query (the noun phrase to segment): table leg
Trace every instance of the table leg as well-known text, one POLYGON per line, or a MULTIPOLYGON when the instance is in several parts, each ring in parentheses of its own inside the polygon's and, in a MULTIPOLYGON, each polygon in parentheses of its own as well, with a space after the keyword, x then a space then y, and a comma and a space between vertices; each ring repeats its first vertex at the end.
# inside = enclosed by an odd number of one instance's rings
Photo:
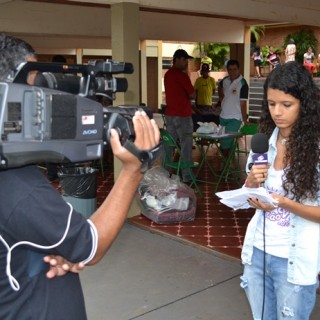
POLYGON ((230 152, 228 158, 225 158, 225 157, 221 151, 222 150, 218 149, 225 162, 223 169, 216 185, 216 191, 218 191, 220 184, 222 181, 224 177, 226 182, 230 173, 230 168, 235 155, 236 148, 238 141, 238 137, 236 137, 233 139, 233 143, 231 149, 230 147, 230 152))
POLYGON ((215 178, 218 177, 218 176, 212 167, 210 163, 207 158, 207 155, 210 147, 214 142, 211 143, 211 141, 208 145, 204 146, 206 147, 204 151, 203 148, 204 144, 201 144, 202 139, 196 141, 196 144, 201 156, 201 161, 198 168, 196 175, 197 178, 204 164, 206 164, 212 174, 215 178))

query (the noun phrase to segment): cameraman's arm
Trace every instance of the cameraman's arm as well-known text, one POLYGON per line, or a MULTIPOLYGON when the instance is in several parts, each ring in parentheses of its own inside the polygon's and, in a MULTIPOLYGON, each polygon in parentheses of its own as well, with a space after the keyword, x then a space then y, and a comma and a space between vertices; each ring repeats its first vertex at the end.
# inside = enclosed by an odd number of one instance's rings
MULTIPOLYGON (((87 264, 90 265, 97 263, 105 254, 118 234, 125 220, 136 190, 143 176, 140 171, 141 167, 141 163, 134 155, 121 145, 117 131, 112 129, 110 141, 114 154, 123 164, 120 174, 107 198, 97 210, 90 218, 97 230, 98 236, 98 247, 95 257, 87 264)), ((145 112, 136 112, 133 121, 136 138, 134 143, 139 150, 148 150, 153 148, 159 143, 160 135, 159 130, 154 120, 149 119, 145 112)))

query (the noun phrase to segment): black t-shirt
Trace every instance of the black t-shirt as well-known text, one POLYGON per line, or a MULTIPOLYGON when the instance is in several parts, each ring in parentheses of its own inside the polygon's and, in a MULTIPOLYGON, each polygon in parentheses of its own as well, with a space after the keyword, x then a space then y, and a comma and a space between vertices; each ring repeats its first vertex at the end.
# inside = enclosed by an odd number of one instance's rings
POLYGON ((2 238, 0 242, 0 320, 86 320, 86 315, 82 290, 78 274, 71 273, 52 279, 47 279, 45 275, 49 267, 43 262, 43 256, 49 253, 63 256, 70 261, 78 262, 87 259, 92 250, 93 240, 90 225, 85 218, 75 211, 71 216, 69 229, 64 240, 55 248, 49 249, 37 249, 27 245, 20 245, 11 251, 11 274, 17 281, 20 287, 20 291, 13 291, 6 273, 8 247, 12 248, 17 242, 28 241, 43 246, 52 246, 60 241, 66 231, 70 210, 70 208, 60 195, 49 183, 36 166, 28 166, 20 168, 0 171, 0 234, 2 238))

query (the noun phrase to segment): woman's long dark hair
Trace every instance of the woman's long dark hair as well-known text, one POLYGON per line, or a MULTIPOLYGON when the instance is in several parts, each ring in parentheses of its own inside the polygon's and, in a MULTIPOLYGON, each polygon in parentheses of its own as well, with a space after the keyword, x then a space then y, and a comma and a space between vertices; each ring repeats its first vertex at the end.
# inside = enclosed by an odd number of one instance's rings
POLYGON ((286 174, 283 181, 283 187, 287 195, 290 194, 298 201, 308 198, 315 199, 317 191, 319 190, 319 181, 318 170, 320 154, 320 92, 313 79, 306 68, 296 62, 288 62, 274 69, 267 78, 264 85, 264 94, 262 108, 262 115, 260 121, 260 131, 266 134, 270 137, 275 127, 268 108, 267 94, 269 88, 280 90, 291 95, 300 101, 300 115, 292 130, 288 141, 286 144, 286 152, 284 161, 287 165, 285 169, 286 174))
POLYGON ((254 52, 258 55, 260 55, 260 51, 261 53, 260 48, 258 45, 256 48, 255 46, 254 52))

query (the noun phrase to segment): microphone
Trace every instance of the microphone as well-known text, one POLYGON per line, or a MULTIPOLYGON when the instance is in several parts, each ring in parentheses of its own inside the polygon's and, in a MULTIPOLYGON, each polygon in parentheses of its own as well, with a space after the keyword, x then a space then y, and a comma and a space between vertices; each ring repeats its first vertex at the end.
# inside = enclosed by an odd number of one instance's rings
MULTIPOLYGON (((252 137, 251 144, 251 148, 253 153, 253 161, 255 165, 266 164, 268 163, 268 156, 267 154, 269 146, 268 136, 266 134, 262 133, 257 133, 252 137)), ((260 187, 264 187, 264 183, 260 183, 260 187)))
POLYGON ((251 148, 253 153, 253 158, 254 164, 258 165, 261 164, 267 164, 268 162, 268 158, 267 154, 269 146, 268 136, 265 134, 261 133, 257 133, 252 137, 251 144, 251 148))

